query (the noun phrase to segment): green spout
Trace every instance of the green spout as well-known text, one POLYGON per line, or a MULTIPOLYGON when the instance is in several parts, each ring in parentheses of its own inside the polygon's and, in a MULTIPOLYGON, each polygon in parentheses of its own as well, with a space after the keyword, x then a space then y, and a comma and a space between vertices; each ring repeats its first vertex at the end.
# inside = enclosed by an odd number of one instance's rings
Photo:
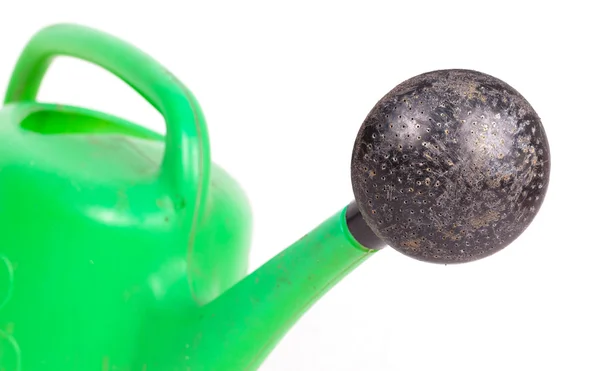
POLYGON ((191 370, 255 370, 292 326, 315 302, 344 277, 372 255, 376 250, 367 249, 357 242, 348 229, 345 217, 346 208, 344 208, 235 285, 215 300, 202 308, 196 317, 199 322, 190 324, 188 341, 183 345, 195 351, 183 357, 191 370))

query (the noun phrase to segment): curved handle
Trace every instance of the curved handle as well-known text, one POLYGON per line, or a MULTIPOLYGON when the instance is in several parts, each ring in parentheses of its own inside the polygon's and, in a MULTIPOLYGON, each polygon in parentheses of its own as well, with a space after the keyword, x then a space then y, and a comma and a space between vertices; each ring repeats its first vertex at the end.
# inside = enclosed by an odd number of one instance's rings
POLYGON ((203 114, 195 98, 181 82, 151 57, 133 46, 108 34, 86 27, 74 24, 57 24, 43 29, 33 36, 19 58, 10 81, 5 98, 5 103, 35 100, 44 75, 54 58, 60 55, 74 57, 96 64, 114 74, 134 89, 162 114, 166 122, 165 152, 161 172, 166 181, 173 182, 183 203, 195 203, 195 210, 199 210, 203 204, 208 186, 211 160, 207 128, 203 114))

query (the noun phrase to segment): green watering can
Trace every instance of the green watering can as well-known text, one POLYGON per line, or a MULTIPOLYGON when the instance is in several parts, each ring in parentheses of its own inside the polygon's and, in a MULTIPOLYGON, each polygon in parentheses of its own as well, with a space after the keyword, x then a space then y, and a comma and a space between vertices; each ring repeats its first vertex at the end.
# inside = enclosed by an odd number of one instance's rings
POLYGON ((151 57, 112 36, 82 26, 62 24, 43 29, 32 38, 17 62, 0 116, 0 371, 132 370, 255 370, 300 316, 343 277, 386 245, 421 261, 445 264, 468 262, 494 254, 516 239, 536 217, 547 190, 550 170, 550 152, 544 128, 530 104, 509 85, 489 75, 469 70, 442 70, 425 73, 399 84, 378 102, 361 125, 352 154, 350 170, 355 199, 254 272, 246 276, 251 230, 250 207, 241 188, 224 170, 211 162, 207 129, 201 109, 189 90, 151 57), (167 128, 165 136, 111 115, 76 107, 35 102, 38 88, 54 56, 77 57, 103 67, 129 84, 164 116, 167 128))

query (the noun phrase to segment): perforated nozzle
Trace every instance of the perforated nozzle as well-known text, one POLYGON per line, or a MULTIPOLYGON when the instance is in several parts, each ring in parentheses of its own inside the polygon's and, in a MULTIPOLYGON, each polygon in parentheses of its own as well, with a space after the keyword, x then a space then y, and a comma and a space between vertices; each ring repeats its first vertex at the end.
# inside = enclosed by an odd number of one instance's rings
POLYGON ((400 84, 381 99, 367 116, 357 136, 352 157, 351 178, 357 205, 365 221, 375 234, 391 247, 416 259, 440 263, 457 263, 471 261, 488 256, 502 249, 518 237, 528 226, 539 210, 547 190, 550 170, 550 152, 545 132, 539 117, 529 103, 511 86, 489 75, 469 70, 440 70, 419 75, 400 84))

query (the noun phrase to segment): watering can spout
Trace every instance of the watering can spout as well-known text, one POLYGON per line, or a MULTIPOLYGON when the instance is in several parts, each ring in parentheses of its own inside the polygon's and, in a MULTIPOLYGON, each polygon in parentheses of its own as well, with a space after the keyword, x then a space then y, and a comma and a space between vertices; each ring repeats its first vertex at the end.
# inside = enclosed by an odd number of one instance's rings
POLYGON ((355 238, 349 228, 347 211, 349 207, 345 207, 225 292, 213 301, 202 308, 199 321, 184 347, 196 350, 195 354, 188 355, 190 370, 202 370, 204 365, 211 365, 211 370, 255 370, 295 322, 321 297, 345 276, 378 250, 366 248, 355 238))

